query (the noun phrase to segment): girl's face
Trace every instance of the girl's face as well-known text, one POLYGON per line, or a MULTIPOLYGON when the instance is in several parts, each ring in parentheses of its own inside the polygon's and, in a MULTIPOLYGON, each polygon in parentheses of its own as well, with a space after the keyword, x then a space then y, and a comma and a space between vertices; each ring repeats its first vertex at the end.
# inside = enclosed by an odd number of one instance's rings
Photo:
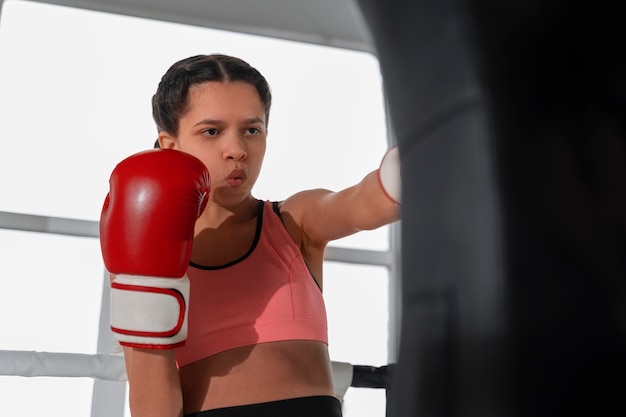
POLYGON ((179 150, 190 154, 201 160, 209 170, 211 181, 210 199, 226 206, 238 204, 248 198, 260 172, 266 148, 266 139, 267 133, 264 107, 256 90, 252 85, 242 82, 208 82, 191 87, 188 98, 189 112, 179 120, 179 133, 175 138, 164 132, 158 136, 161 147, 179 150))

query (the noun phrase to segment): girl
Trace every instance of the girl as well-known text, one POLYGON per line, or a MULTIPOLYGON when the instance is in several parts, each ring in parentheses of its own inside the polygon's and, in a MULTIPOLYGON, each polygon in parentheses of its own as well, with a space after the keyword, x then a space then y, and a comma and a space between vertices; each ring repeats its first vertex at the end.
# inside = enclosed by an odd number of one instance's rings
MULTIPOLYGON (((211 175, 211 189, 206 206, 196 222, 191 259, 187 272, 191 285, 188 319, 189 327, 185 345, 174 349, 148 349, 124 347, 130 390, 130 407, 134 417, 181 416, 318 416, 337 417, 341 415, 341 405, 334 396, 331 367, 327 346, 326 316, 322 298, 323 279, 322 266, 325 248, 329 242, 365 229, 374 229, 399 219, 399 197, 389 198, 399 179, 381 178, 381 170, 374 170, 358 184, 338 192, 321 189, 302 191, 280 202, 259 201, 251 192, 260 172, 265 152, 271 101, 270 88, 262 75, 243 60, 223 55, 204 55, 184 59, 174 64, 164 75, 152 100, 154 117, 158 130, 157 147, 177 150, 194 156, 205 165, 211 175)), ((381 166, 393 174, 400 169, 390 156, 381 166)))

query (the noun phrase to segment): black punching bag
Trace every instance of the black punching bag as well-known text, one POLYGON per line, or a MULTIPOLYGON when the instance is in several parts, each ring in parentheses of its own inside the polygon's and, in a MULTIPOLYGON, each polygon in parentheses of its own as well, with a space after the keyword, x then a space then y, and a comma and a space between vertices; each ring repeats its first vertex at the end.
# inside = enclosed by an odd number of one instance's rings
POLYGON ((402 230, 402 319, 400 348, 388 405, 389 417, 626 415, 626 243, 626 26, 620 21, 619 2, 601 0, 583 5, 578 1, 522 0, 358 0, 379 58, 389 104, 391 124, 400 148, 403 181, 402 230))

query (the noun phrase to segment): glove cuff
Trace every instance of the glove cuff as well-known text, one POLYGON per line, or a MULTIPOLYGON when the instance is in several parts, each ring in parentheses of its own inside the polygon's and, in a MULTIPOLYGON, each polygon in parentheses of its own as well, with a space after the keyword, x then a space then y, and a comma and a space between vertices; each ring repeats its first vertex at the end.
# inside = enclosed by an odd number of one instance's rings
POLYGON ((187 335, 187 315, 190 283, 186 275, 176 279, 168 278, 125 275, 117 275, 111 286, 111 328, 121 345, 128 346, 155 349, 170 349, 183 345, 187 335))

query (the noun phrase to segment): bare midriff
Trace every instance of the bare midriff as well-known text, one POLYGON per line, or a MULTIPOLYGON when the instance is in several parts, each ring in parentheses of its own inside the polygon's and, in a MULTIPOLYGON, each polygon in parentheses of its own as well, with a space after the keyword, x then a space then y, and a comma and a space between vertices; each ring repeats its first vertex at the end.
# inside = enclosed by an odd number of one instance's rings
POLYGON ((317 395, 334 395, 332 373, 327 346, 321 341, 275 341, 225 351, 182 367, 180 373, 185 414, 217 408, 317 395))

